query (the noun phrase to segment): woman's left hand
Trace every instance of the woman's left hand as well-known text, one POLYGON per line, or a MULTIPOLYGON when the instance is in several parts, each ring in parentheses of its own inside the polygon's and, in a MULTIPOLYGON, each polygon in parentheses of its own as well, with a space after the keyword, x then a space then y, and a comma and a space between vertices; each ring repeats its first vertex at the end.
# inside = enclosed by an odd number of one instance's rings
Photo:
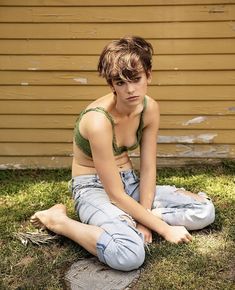
POLYGON ((144 236, 145 243, 152 243, 152 231, 148 228, 141 224, 137 224, 137 230, 143 234, 144 236))

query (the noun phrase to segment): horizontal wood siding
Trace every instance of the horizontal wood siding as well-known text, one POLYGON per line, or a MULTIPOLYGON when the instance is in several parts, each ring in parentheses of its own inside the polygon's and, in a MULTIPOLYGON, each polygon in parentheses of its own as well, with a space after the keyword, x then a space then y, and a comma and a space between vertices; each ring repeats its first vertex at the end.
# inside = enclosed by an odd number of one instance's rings
MULTIPOLYGON (((158 166, 180 166, 189 164, 214 163, 219 162, 223 159, 235 159, 235 0, 133 0, 129 1, 119 0, 102 1, 98 0, 0 0, 0 169, 11 168, 40 168, 67 167, 71 165, 73 128, 78 114, 91 101, 109 92, 106 82, 97 75, 96 68, 99 54, 108 40, 128 35, 141 35, 153 44, 155 52, 153 63, 153 78, 148 94, 159 102, 161 111, 160 130, 158 140, 158 166)), ((139 150, 129 153, 135 165, 139 164, 139 150)))

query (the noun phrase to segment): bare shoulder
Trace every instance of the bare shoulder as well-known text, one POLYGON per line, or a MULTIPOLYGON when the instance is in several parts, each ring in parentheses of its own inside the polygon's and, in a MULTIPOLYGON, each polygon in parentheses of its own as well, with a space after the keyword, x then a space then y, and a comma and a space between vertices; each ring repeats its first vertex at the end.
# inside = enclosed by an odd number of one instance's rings
POLYGON ((112 124, 110 120, 107 116, 101 109, 97 111, 90 111, 83 117, 87 117, 84 120, 83 128, 85 132, 84 137, 89 140, 90 145, 92 153, 92 156, 97 172, 102 172, 104 167, 100 164, 104 160, 111 160, 113 153, 112 149, 113 131, 112 124))
POLYGON ((106 95, 102 97, 89 104, 86 110, 89 110, 82 117, 82 118, 80 122, 80 130, 84 137, 88 138, 90 136, 94 134, 100 134, 108 132, 112 129, 112 125, 105 112, 107 109, 110 97, 110 95, 106 95), (98 109, 96 108, 101 108, 105 110, 103 111, 101 110, 90 110, 93 109, 98 109))
POLYGON ((112 125, 110 121, 105 114, 100 111, 89 111, 91 112, 87 112, 83 117, 81 124, 81 129, 85 134, 88 139, 89 139, 96 135, 105 136, 103 135, 108 134, 110 133, 112 129, 112 125))
POLYGON ((147 100, 146 113, 144 115, 144 122, 147 126, 150 123, 155 122, 159 122, 159 118, 160 110, 158 102, 156 101, 152 98, 148 96, 146 96, 147 100))
POLYGON ((158 112, 159 110, 159 106, 158 102, 154 100, 154 99, 149 96, 146 96, 147 100, 147 104, 146 111, 151 112, 158 112))

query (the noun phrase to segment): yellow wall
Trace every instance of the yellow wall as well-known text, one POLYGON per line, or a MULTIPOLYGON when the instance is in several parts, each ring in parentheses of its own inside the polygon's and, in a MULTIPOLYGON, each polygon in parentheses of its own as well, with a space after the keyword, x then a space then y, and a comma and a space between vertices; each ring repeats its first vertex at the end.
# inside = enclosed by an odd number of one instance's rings
MULTIPOLYGON (((161 109, 161 128, 159 134, 158 165, 180 165, 202 162, 216 162, 224 158, 235 158, 235 21, 235 1, 203 0, 111 0, 107 1, 101 0, 0 0, 0 168, 51 167, 59 167, 70 166, 72 150, 71 143, 74 123, 79 111, 92 100, 109 91, 103 79, 99 78, 95 70, 99 53, 108 40, 128 35, 140 35, 151 41, 155 49, 153 80, 148 94, 159 101, 161 109)), ((138 164, 138 150, 131 156, 138 164)))

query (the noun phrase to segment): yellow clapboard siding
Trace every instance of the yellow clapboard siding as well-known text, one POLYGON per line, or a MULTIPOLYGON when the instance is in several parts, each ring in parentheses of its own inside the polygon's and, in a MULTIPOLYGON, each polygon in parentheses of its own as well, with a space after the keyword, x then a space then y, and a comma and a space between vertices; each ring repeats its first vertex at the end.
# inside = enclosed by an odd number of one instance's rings
MULTIPOLYGON (((0 56, 0 70, 23 70, 44 71, 42 70, 51 71, 59 70, 64 71, 97 71, 98 56, 40 56, 4 56, 0 56)), ((153 66, 155 71, 162 70, 231 70, 235 69, 235 54, 223 55, 215 55, 161 55, 153 57, 153 66)))
MULTIPOLYGON (((0 0, 0 5, 9 6, 107 6, 107 0, 79 0, 50 0, 45 1, 39 0, 0 0)), ((144 0, 146 1, 140 0, 129 0, 128 2, 125 0, 109 0, 108 3, 109 6, 120 6, 125 5, 123 6, 152 5, 180 5, 191 4, 189 5, 198 4, 221 4, 221 2, 225 4, 228 3, 234 4, 234 0, 199 0, 201 1, 195 0, 144 0)))
MULTIPOLYGON (((159 132, 158 141, 159 144, 177 143, 184 144, 207 144, 211 143, 216 144, 223 144, 224 140, 226 140, 226 144, 235 144, 235 134, 233 134, 233 130, 189 130, 164 130, 162 128, 159 132)), ((0 129, 0 142, 25 142, 35 143, 39 142, 46 143, 50 142, 57 143, 71 143, 73 136, 73 130, 71 129, 19 129, 0 129)))
POLYGON ((148 90, 149 95, 155 99, 158 100, 199 100, 203 101, 208 100, 234 100, 235 92, 235 86, 213 86, 207 85, 209 86, 195 85, 196 86, 190 85, 175 86, 173 85, 165 86, 159 85, 161 86, 150 86, 148 90))
MULTIPOLYGON (((235 2, 227 0, 222 1, 216 0, 133 0, 129 1, 123 0, 98 1, 92 0, 7 0, 0 0, 0 136, 1 168, 16 168, 39 167, 54 168, 71 166, 73 128, 78 114, 91 101, 111 91, 96 71, 98 55, 108 40, 132 34, 143 36, 153 44, 155 52, 153 64, 153 81, 147 93, 159 102, 161 113, 160 128, 158 142, 158 164, 176 166, 180 164, 186 165, 204 162, 217 162, 223 158, 235 159, 235 40, 234 36, 235 2)), ((139 164, 139 149, 129 154, 135 164, 139 164)))
MULTIPOLYGON (((69 99, 76 100, 93 100, 97 98, 106 94, 110 93, 111 91, 107 85, 105 86, 47 86, 0 86, 0 99, 28 99, 37 100, 35 99, 44 100, 56 99, 69 100, 69 99)), ((235 86, 234 89, 235 91, 235 86)))
MULTIPOLYGON (((69 55, 73 54, 76 55, 99 55, 103 48, 107 44, 107 40, 97 39, 63 40, 49 39, 51 40, 23 39, 7 39, 1 40, 0 38, 0 54, 12 54, 23 55, 27 54, 34 55, 32 54, 69 55)), ((149 40, 153 46, 157 55, 164 54, 215 54, 221 53, 219 54, 235 53, 235 39, 226 39, 220 38, 222 39, 153 39, 149 40)))
MULTIPOLYGON (((191 157, 200 158, 204 157, 211 158, 235 158, 235 145, 221 144, 162 144, 158 144, 158 157, 191 157)), ((0 148, 1 156, 53 156, 71 156, 72 152, 72 143, 9 143, 0 143, 0 148)), ((134 157, 139 157, 137 150, 136 153, 129 154, 134 157)))
MULTIPOLYGON (((173 158, 229 158, 234 158, 235 156, 235 145, 233 144, 158 144, 158 150, 157 157, 166 158, 170 159, 173 158)), ((139 152, 139 148, 134 151, 129 153, 130 157, 135 158, 139 158, 140 156, 139 152)))
POLYGON ((0 143, 0 148, 1 156, 72 156, 72 143, 11 143, 3 142, 5 143, 0 143))
POLYGON ((0 129, 0 142, 47 142, 54 142, 71 143, 72 141, 73 134, 73 130, 69 129, 37 129, 0 129))
POLYGON ((235 101, 187 101, 160 101, 160 110, 161 114, 180 114, 184 115, 185 113, 188 114, 192 114, 213 115, 230 115, 228 114, 234 115, 235 113, 235 101))
MULTIPOLYGON (((235 129, 235 116, 229 115, 231 116, 225 115, 227 116, 216 115, 212 116, 198 115, 184 115, 180 116, 173 115, 175 116, 167 115, 162 115, 160 119, 160 128, 165 129, 186 129, 190 131, 194 129, 204 129, 206 133, 208 131, 206 130, 219 129, 235 129)), ((235 135, 234 130, 231 134, 235 135)))
MULTIPOLYGON (((189 158, 191 157, 186 158, 180 157, 181 158, 173 157, 168 158, 166 157, 158 157, 157 160, 157 168, 172 168, 189 167, 202 166, 209 165, 213 165, 213 166, 221 164, 222 160, 221 158, 209 158, 205 157, 199 158, 200 157, 194 158, 189 158)), ((134 167, 138 170, 140 169, 140 158, 138 157, 132 157, 131 160, 134 167)), ((232 159, 230 160, 235 160, 235 159, 230 158, 232 159)))
MULTIPOLYGON (((46 157, 42 156, 36 157, 32 156, 28 157, 23 156, 23 157, 16 156, 10 157, 12 156, 0 156, 0 169, 21 169, 32 168, 36 169, 39 168, 43 169, 44 168, 48 169, 59 168, 64 168, 71 169, 72 157, 54 156, 50 157, 46 157)), ((166 167, 176 167, 191 166, 209 164, 215 165, 221 163, 221 158, 208 158, 204 157, 200 158, 199 157, 195 158, 182 158, 184 157, 176 158, 173 157, 169 158, 163 157, 165 158, 157 157, 157 168, 166 167)), ((133 164, 136 169, 140 169, 139 157, 132 157, 131 159, 133 164)))
MULTIPOLYGON (((31 71, 32 72, 24 71, 0 71, 0 85, 69 85, 106 85, 105 80, 98 76, 98 72, 89 72, 85 71, 81 72, 68 71, 64 72, 56 71, 49 72, 31 71)), ((234 85, 235 75, 235 70, 233 71, 160 71, 152 73, 152 85, 234 85)))
POLYGON ((171 143, 190 144, 195 144, 193 143, 200 144, 223 144, 225 139, 226 140, 226 144, 235 144, 235 137, 234 130, 213 130, 209 129, 205 131, 205 130, 171 130, 165 130, 161 129, 159 132, 158 137, 158 143, 161 144, 171 143))
POLYGON ((25 169, 32 168, 36 169, 41 168, 39 169, 67 168, 71 168, 72 161, 72 157, 65 157, 61 156, 49 157, 40 156, 36 157, 30 156, 31 157, 25 156, 16 156, 12 157, 10 156, 6 157, 4 156, 0 156, 0 170, 9 169, 25 169))
POLYGON ((213 85, 211 84, 218 85, 234 85, 235 74, 235 70, 233 71, 180 71, 174 70, 176 71, 163 71, 153 72, 153 77, 152 84, 159 85, 213 85))
MULTIPOLYGON (((2 100, 0 103, 0 114, 62 114, 77 114, 90 103, 86 101, 36 101, 24 100, 20 101, 16 100, 2 100)), ((159 101, 161 114, 166 115, 170 114, 179 115, 189 114, 216 115, 235 115, 235 101, 159 101)))
POLYGON ((0 128, 32 128, 39 129, 43 128, 58 129, 70 129, 74 128, 75 122, 77 118, 77 115, 9 115, 0 115, 0 128))
POLYGON ((16 24, 12 23, 4 23, 0 24, 0 38, 13 39, 11 38, 20 39, 38 39, 42 38, 55 39, 77 39, 81 38, 90 39, 98 39, 102 38, 113 39, 118 37, 122 37, 128 33, 130 35, 139 35, 148 38, 222 38, 230 38, 235 36, 235 31, 233 28, 233 23, 229 21, 221 22, 202 22, 186 22, 154 23, 101 23, 97 24, 93 23, 82 23, 78 24, 70 23, 36 23, 31 23, 27 24, 21 23, 16 24))
POLYGON ((85 101, 32 101, 19 101, 15 100, 13 101, 1 101, 0 104, 0 114, 63 114, 77 114, 89 104, 89 102, 85 101))
MULTIPOLYGON (((110 88, 106 85, 102 86, 39 86, 6 86, 0 86, 0 100, 14 99, 21 100, 85 100, 94 100, 101 96, 102 96, 111 92, 110 88)), ((153 85, 148 88, 148 95, 157 100, 230 100, 234 100, 235 92, 235 86, 204 86, 200 85, 194 86, 176 86, 172 85, 166 86, 161 86, 153 85)))
POLYGON ((196 144, 198 145, 184 144, 159 144, 158 149, 158 156, 161 157, 183 157, 204 158, 235 158, 235 145, 222 144, 220 145, 214 144, 216 145, 202 145, 196 144))
MULTIPOLYGON (((160 129, 181 129, 189 131, 189 132, 194 129, 203 129, 203 132, 207 132, 207 130, 224 129, 228 130, 235 129, 235 116, 231 115, 222 116, 218 115, 211 116, 187 115, 173 115, 162 115, 160 119, 160 129)), ((39 129, 43 128, 52 129, 73 129, 78 115, 9 115, 0 115, 0 128, 34 128, 39 129)), ((232 131, 231 134, 235 135, 232 131)))
POLYGON ((58 72, 36 72, 38 71, 27 72, 13 71, 15 72, 7 71, 3 71, 5 72, 0 71, 0 84, 7 85, 65 85, 103 85, 107 83, 100 77, 99 77, 97 72, 58 72))
POLYGON ((8 22, 12 23, 16 22, 27 23, 33 22, 46 23, 51 22, 56 23, 67 22, 112 22, 158 22, 181 21, 196 21, 200 18, 200 21, 213 21, 234 20, 235 16, 235 5, 220 5, 206 5, 184 6, 163 6, 159 9, 159 5, 151 6, 131 6, 113 7, 109 6, 105 7, 27 7, 2 7, 0 10, 0 22, 8 22))

